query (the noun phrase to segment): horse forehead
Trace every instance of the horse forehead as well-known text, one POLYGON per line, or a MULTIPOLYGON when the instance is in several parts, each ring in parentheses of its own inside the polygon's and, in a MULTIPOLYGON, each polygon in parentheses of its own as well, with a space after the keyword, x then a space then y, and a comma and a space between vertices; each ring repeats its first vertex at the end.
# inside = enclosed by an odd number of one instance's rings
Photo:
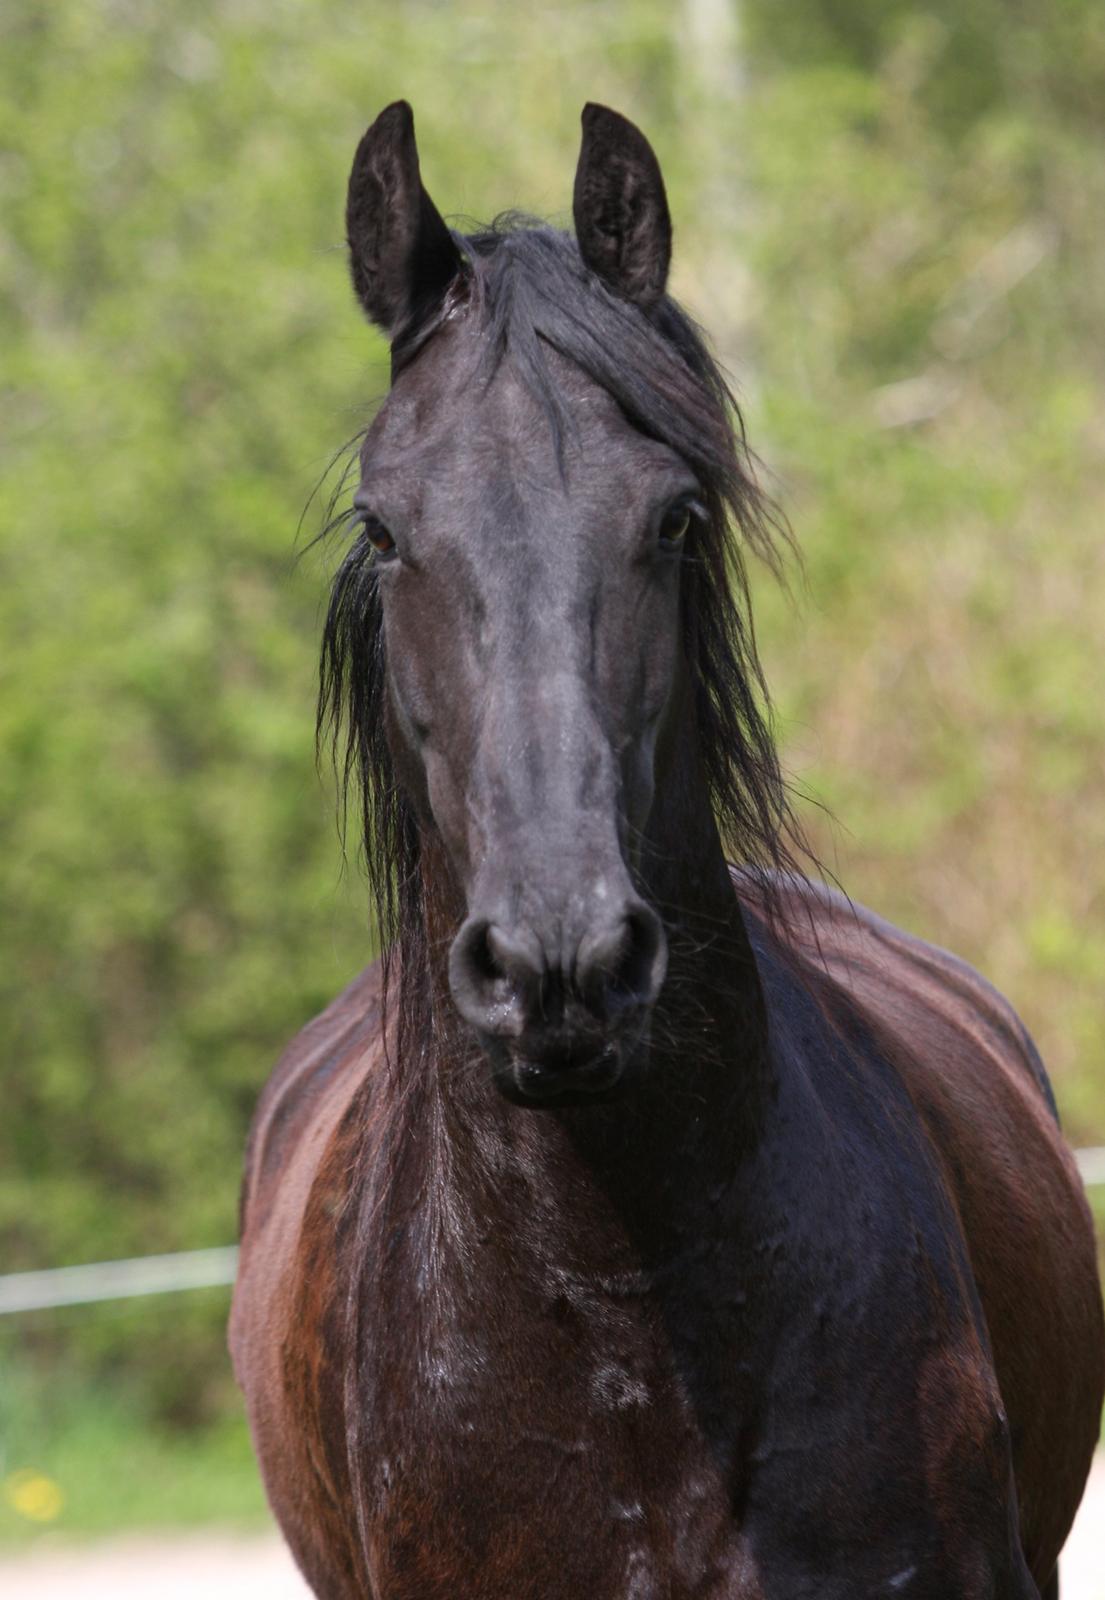
POLYGON ((620 482, 621 487, 635 479, 639 460, 648 450, 648 441, 634 429, 613 396, 572 361, 550 348, 544 351, 544 371, 541 380, 507 358, 500 365, 472 419, 474 431, 494 444, 503 460, 543 478, 553 474, 569 490, 591 481, 620 482))
POLYGON ((608 487, 622 496, 636 484, 648 442, 632 428, 614 398, 575 364, 549 347, 544 353, 547 385, 519 367, 508 352, 488 376, 479 370, 478 352, 454 339, 445 339, 437 350, 428 351, 390 394, 365 443, 365 464, 380 474, 420 483, 428 493, 455 494, 459 487, 479 494, 483 486, 500 496, 508 489, 521 507, 535 497, 582 495, 608 487))

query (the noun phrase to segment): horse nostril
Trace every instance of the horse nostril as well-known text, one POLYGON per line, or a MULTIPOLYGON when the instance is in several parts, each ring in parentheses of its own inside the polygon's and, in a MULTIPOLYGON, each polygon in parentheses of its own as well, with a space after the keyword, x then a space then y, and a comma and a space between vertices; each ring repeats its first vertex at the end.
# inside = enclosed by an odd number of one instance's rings
POLYGON ((659 917, 649 908, 643 905, 627 917, 627 940, 620 969, 615 975, 616 986, 641 1004, 651 1004, 656 1000, 666 972, 667 958, 666 942, 659 917))
POLYGON ((567 970, 549 970, 538 932, 523 924, 510 928, 484 917, 472 916, 460 928, 449 954, 449 978, 454 1000, 462 1016, 484 1035, 517 1040, 529 1033, 540 1034, 548 1047, 568 1051, 573 1030, 577 1037, 571 1047, 595 1051, 594 1025, 616 1020, 620 1015, 652 1005, 658 994, 666 971, 667 947, 660 919, 645 903, 631 901, 620 916, 584 936, 567 970), (590 1020, 572 1009, 573 996, 590 1014, 590 1020))
POLYGON ((471 918, 464 923, 453 942, 449 957, 449 978, 455 1001, 463 1016, 477 1027, 486 1026, 487 1013, 493 1001, 494 986, 501 976, 488 943, 489 921, 471 918))
POLYGON ((472 917, 465 922, 454 940, 449 956, 449 977, 454 999, 462 1015, 475 1027, 486 1033, 515 1034, 520 1030, 530 991, 540 983, 542 969, 539 946, 519 935, 510 935, 488 919, 472 917))
POLYGON ((474 927, 468 944, 467 956, 474 978, 482 984, 489 984, 506 977, 505 971, 497 959, 492 947, 492 926, 488 923, 482 923, 474 927))
POLYGON ((507 979, 522 989, 536 988, 541 982, 545 969, 545 961, 542 949, 536 935, 523 928, 508 932, 500 925, 492 923, 487 926, 485 938, 487 963, 496 976, 507 979))
POLYGON ((593 1007, 610 1012, 651 1005, 656 1000, 666 972, 667 946, 660 919, 647 905, 639 903, 626 912, 618 923, 586 938, 581 945, 576 963, 576 981, 580 992, 593 1007))

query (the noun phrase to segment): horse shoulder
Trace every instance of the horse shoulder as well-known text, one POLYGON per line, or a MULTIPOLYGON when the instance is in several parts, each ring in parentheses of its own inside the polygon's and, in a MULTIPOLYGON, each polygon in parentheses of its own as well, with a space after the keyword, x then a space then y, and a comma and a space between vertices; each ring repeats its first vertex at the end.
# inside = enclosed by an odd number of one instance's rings
POLYGON ((262 1095, 250 1132, 243 1189, 241 1255, 230 1320, 230 1348, 269 1498, 299 1563, 319 1592, 351 1597, 365 1594, 358 1547, 350 1538, 342 1507, 348 1496, 340 1373, 333 1372, 331 1324, 345 1302, 337 1249, 354 1155, 372 1123, 383 1056, 380 972, 376 965, 366 970, 297 1036, 281 1058, 262 1095))
POLYGON ((320 1014, 305 1025, 283 1052, 261 1094, 248 1134, 238 1222, 244 1242, 263 1226, 278 1188, 286 1184, 288 1163, 301 1139, 354 1091, 381 1033, 381 976, 378 962, 362 971, 320 1014))
POLYGON ((1046 1577, 1073 1519, 1093 1450, 1105 1376, 1105 1340, 1092 1223, 1073 1157, 1060 1132, 1050 1085, 1032 1039, 1010 1002, 965 961, 904 931, 821 885, 786 885, 780 917, 793 953, 828 976, 851 998, 910 1097, 931 1161, 961 1229, 1010 1432, 1024 1550, 1036 1575, 1046 1577))

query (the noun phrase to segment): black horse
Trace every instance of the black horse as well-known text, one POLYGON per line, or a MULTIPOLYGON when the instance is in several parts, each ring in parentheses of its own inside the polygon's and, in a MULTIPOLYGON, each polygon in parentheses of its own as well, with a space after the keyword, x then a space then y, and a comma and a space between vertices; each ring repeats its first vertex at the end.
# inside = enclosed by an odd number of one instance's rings
POLYGON ((725 385, 690 321, 665 294, 672 231, 656 157, 631 123, 589 105, 574 198, 576 237, 516 222, 467 238, 449 232, 422 187, 408 106, 381 114, 359 146, 349 186, 348 231, 357 296, 392 339, 394 386, 363 442, 355 537, 335 581, 323 652, 322 727, 346 728, 346 773, 363 782, 366 847, 388 949, 291 1047, 263 1095, 250 1142, 231 1342, 269 1495, 295 1555, 319 1596, 406 1600, 655 1600, 689 1596, 776 1600, 1018 1600, 1057 1594, 1056 1564, 1091 1462, 1105 1379, 1102 1312, 1090 1218, 1036 1052, 1011 1007, 969 968, 805 879, 761 697, 741 561, 745 545, 771 555, 773 531, 725 385))

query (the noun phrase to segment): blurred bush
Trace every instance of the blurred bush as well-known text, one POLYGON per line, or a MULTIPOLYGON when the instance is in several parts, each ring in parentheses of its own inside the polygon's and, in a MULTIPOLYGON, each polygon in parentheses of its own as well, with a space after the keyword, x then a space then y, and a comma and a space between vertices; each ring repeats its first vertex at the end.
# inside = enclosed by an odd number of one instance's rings
MULTIPOLYGON (((513 204, 566 219, 583 100, 605 99, 641 121, 662 155, 677 223, 677 290, 715 334, 748 391, 749 428, 770 464, 807 556, 808 598, 798 615, 766 585, 759 596, 763 642, 790 763, 850 830, 834 837, 814 812, 816 839, 850 891, 973 959, 1019 1003, 1050 1061, 1074 1135, 1105 1137, 1100 973, 1105 957, 1101 479, 1105 30, 1090 0, 873 5, 847 0, 589 4, 532 14, 504 3, 313 4, 129 0, 9 0, 0 23, 0 331, 5 357, 0 406, 0 673, 5 1099, 0 1134, 0 1260, 9 1269, 226 1242, 233 1235, 242 1143, 251 1105, 280 1046, 372 952, 356 872, 341 879, 331 796, 313 772, 312 723, 322 561, 295 561, 298 516, 327 462, 386 384, 385 351, 357 319, 346 284, 340 232, 344 181, 357 136, 382 104, 402 93, 415 103, 426 182, 445 211, 486 217, 513 204)), ((219 1296, 203 1296, 159 1320, 157 1338, 137 1341, 118 1317, 36 1318, 22 1339, 39 1363, 125 1379, 133 1408, 190 1423, 219 1413, 229 1397, 219 1296)))

